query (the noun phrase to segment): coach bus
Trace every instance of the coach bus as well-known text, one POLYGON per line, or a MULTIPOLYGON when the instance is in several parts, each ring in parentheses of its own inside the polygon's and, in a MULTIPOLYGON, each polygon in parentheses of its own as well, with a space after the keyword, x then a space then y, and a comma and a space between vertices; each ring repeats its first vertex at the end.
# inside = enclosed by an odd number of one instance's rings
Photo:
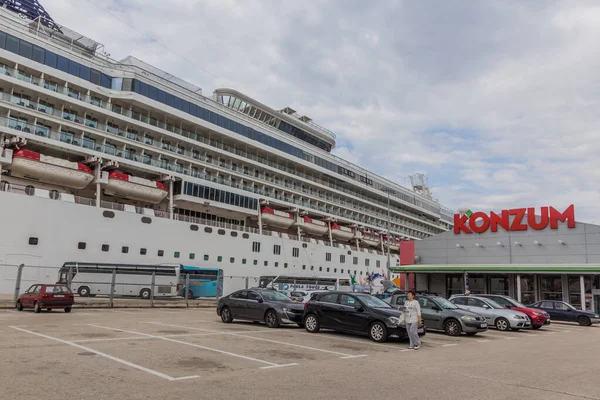
POLYGON ((259 287, 264 288, 271 288, 283 291, 303 289, 301 290, 332 290, 351 291, 352 289, 350 279, 345 278, 293 276, 260 276, 259 281, 259 287))
POLYGON ((187 288, 188 298, 209 297, 219 297, 223 295, 223 270, 216 268, 203 268, 191 266, 180 266, 180 278, 177 290, 179 296, 184 296, 187 288), (189 273, 189 287, 186 288, 186 277, 189 273))
POLYGON ((70 289, 83 297, 99 295, 110 295, 113 272, 115 275, 115 281, 114 296, 132 296, 147 299, 151 297, 152 277, 154 273, 154 297, 173 297, 177 295, 177 285, 180 280, 180 264, 161 264, 157 265, 125 264, 93 263, 81 262, 66 262, 60 269, 58 283, 70 284, 70 289))

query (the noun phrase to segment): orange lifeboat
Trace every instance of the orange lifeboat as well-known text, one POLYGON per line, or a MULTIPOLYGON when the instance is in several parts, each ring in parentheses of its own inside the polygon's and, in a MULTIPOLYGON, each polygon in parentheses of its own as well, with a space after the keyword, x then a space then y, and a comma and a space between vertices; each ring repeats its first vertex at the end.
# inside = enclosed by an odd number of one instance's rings
POLYGON ((82 189, 86 187, 94 178, 93 172, 87 165, 62 159, 44 155, 30 150, 20 149, 13 154, 13 159, 11 169, 12 176, 35 180, 46 183, 69 188, 82 189))
POLYGON ((340 241, 350 241, 355 236, 353 230, 350 228, 343 226, 341 226, 335 223, 331 223, 331 228, 332 238, 333 238, 340 241))
POLYGON ((325 235, 328 231, 328 226, 326 222, 308 217, 304 215, 298 224, 303 231, 311 235, 318 236, 325 235))
POLYGON ((109 173, 108 183, 105 187, 104 192, 106 194, 134 200, 157 204, 167 197, 168 191, 163 183, 133 176, 117 171, 113 171, 109 173))
POLYGON ((375 247, 379 247, 380 245, 380 237, 377 233, 369 231, 363 231, 362 234, 363 235, 362 240, 363 243, 369 246, 375 247))
POLYGON ((293 215, 287 212, 279 211, 266 206, 262 206, 260 211, 261 213, 262 222, 268 225, 283 229, 287 229, 291 227, 294 223, 294 219, 293 215))

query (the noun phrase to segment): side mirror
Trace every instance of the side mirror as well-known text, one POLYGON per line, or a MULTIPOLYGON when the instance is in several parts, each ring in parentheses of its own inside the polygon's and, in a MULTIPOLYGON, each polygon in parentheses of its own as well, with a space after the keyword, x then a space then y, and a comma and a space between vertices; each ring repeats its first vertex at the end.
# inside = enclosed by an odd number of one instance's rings
POLYGON ((507 305, 505 305, 505 308, 509 309, 513 308, 511 306, 507 305))
POLYGON ((490 307, 486 304, 482 306, 484 307, 482 308, 486 309, 489 309, 490 307))
POLYGON ((261 298, 259 298, 257 299, 258 303, 262 303, 265 301, 261 298))
POLYGON ((364 310, 362 304, 358 303, 354 304, 354 307, 356 311, 362 311, 364 310))

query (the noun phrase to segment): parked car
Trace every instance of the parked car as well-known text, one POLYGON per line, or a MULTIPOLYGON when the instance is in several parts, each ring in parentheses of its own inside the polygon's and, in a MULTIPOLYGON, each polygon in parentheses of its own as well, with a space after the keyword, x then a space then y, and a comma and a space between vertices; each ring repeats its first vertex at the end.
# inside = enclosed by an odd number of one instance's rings
MULTIPOLYGON (((402 312, 393 308, 388 304, 372 295, 361 293, 337 292, 330 291, 316 294, 305 304, 304 315, 304 325, 306 330, 311 333, 317 333, 321 328, 361 335, 366 335, 376 342, 383 342, 391 338, 403 339, 408 337, 405 324, 400 321, 402 312)), ((423 323, 418 329, 418 333, 421 337, 426 334, 426 327, 423 323)))
POLYGON ((303 302, 308 293, 307 291, 300 291, 296 290, 290 292, 289 297, 294 301, 299 302, 303 302))
POLYGON ((74 303, 74 297, 72 292, 66 285, 56 284, 35 284, 17 298, 16 307, 20 312, 25 308, 33 308, 35 313, 39 313, 43 309, 50 311, 53 309, 63 309, 67 313, 71 312, 72 307, 74 303))
POLYGON ((531 329, 538 329, 545 325, 549 325, 551 322, 551 316, 546 312, 542 310, 525 306, 509 296, 504 295, 486 294, 479 294, 476 296, 487 298, 492 300, 500 305, 513 310, 519 311, 527 315, 531 322, 531 329))
POLYGON ((230 323, 235 319, 248 320, 258 322, 264 321, 268 327, 273 328, 279 327, 282 324, 296 324, 302 327, 302 320, 304 308, 303 303, 293 302, 289 297, 282 293, 269 289, 249 289, 239 290, 219 299, 216 312, 224 323, 230 323))
POLYGON ((505 308, 492 300, 486 298, 475 296, 470 296, 454 295, 449 300, 461 308, 474 312, 486 318, 488 325, 492 326, 501 331, 506 331, 510 329, 517 331, 520 329, 531 328, 531 323, 527 315, 521 312, 505 308))
POLYGON ((595 313, 579 310, 574 307, 570 304, 563 301, 542 300, 535 303, 530 306, 540 309, 548 313, 553 320, 571 322, 576 322, 583 326, 589 326, 600 323, 600 315, 595 313))
MULTIPOLYGON (((488 324, 485 318, 477 313, 462 309, 457 306, 446 299, 438 296, 428 295, 417 295, 416 300, 420 302, 422 318, 428 329, 437 330, 443 330, 447 334, 451 336, 459 336, 463 332, 470 336, 474 335, 480 332, 485 332, 488 328, 488 324)), ((403 306, 407 299, 407 294, 396 294, 384 301, 395 307, 403 306)))

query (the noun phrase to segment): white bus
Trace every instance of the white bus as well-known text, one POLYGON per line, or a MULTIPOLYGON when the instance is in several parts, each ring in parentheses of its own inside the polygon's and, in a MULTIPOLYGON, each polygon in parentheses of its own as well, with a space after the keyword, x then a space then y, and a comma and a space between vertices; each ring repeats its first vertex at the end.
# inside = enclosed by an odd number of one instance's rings
POLYGON ((181 264, 146 265, 134 264, 118 264, 75 262, 66 262, 61 268, 59 274, 59 283, 70 283, 71 290, 83 297, 99 295, 110 295, 113 272, 115 273, 115 296, 132 296, 147 299, 151 298, 152 275, 156 276, 153 284, 155 285, 154 297, 169 297, 177 295, 177 285, 179 281, 181 264))
POLYGON ((259 287, 264 288, 272 288, 277 290, 286 291, 297 290, 301 289, 306 291, 323 290, 330 290, 351 291, 352 289, 350 279, 344 278, 322 277, 280 276, 260 276, 259 281, 259 287))

